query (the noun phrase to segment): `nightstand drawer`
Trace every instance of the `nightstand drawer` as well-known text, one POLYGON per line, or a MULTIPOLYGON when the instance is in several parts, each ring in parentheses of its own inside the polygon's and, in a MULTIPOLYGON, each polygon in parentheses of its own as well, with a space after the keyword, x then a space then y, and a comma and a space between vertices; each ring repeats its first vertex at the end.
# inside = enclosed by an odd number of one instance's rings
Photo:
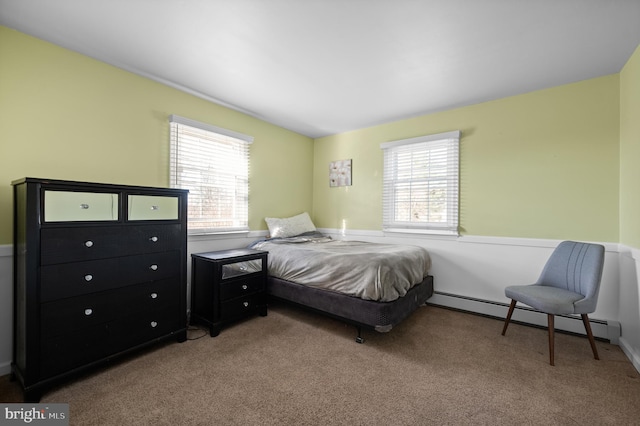
POLYGON ((223 302, 227 300, 242 296, 250 295, 250 294, 264 291, 265 287, 264 282, 264 278, 261 274, 257 276, 249 277, 243 279, 239 279, 229 282, 224 282, 220 284, 220 298, 223 302))
POLYGON ((244 276, 262 272, 266 265, 263 265, 262 259, 254 259, 245 261, 222 264, 221 279, 223 280, 232 279, 240 276, 244 276))
POLYGON ((221 320, 224 321, 229 319, 246 315, 247 313, 254 312, 258 306, 264 304, 264 299, 263 295, 258 294, 251 296, 233 299, 225 302, 222 302, 220 308, 221 320))

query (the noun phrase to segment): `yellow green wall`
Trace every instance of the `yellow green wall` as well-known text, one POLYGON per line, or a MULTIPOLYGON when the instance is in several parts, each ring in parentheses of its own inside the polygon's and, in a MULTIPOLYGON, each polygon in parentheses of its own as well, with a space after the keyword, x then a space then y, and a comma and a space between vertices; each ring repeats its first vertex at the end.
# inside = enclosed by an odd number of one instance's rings
POLYGON ((263 218, 267 216, 285 216, 311 210, 313 140, 246 115, 4 27, 0 26, 0 244, 12 243, 12 196, 11 181, 25 176, 152 186, 168 186, 168 115, 176 114, 254 136, 251 158, 249 225, 251 229, 266 229, 263 218))
POLYGON ((382 142, 461 129, 461 202, 460 221, 462 234, 541 238, 571 238, 600 241, 619 241, 640 247, 639 200, 640 178, 634 166, 640 150, 638 121, 632 118, 640 116, 639 73, 640 54, 636 52, 622 73, 314 140, 257 119, 1 26, 0 31, 0 244, 11 243, 11 181, 26 176, 157 186, 168 185, 168 114, 177 114, 255 136, 251 157, 250 229, 265 229, 264 216, 287 216, 310 210, 318 227, 381 230, 382 142), (353 159, 353 186, 330 189, 328 181, 329 161, 353 159))
POLYGON ((314 219, 318 227, 381 230, 382 152, 378 146, 383 142, 454 130, 462 130, 460 157, 460 225, 462 234, 517 237, 561 239, 570 238, 599 241, 618 241, 619 140, 619 74, 599 78, 433 114, 318 139, 314 146, 314 219), (328 165, 331 160, 353 159, 353 186, 331 189, 328 184, 328 165))
POLYGON ((640 153, 640 45, 620 73, 620 242, 636 248, 640 248, 640 169, 639 165, 640 153))

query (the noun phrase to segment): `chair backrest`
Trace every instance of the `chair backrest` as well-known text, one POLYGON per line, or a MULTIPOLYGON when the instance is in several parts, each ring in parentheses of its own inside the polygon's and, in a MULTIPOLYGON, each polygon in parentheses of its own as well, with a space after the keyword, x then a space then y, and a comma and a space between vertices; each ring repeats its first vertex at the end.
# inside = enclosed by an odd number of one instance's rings
POLYGON ((595 312, 604 262, 604 246, 597 244, 570 241, 563 241, 556 248, 547 262, 536 284, 555 287, 582 294, 585 298, 575 303, 576 313, 590 313, 595 312))

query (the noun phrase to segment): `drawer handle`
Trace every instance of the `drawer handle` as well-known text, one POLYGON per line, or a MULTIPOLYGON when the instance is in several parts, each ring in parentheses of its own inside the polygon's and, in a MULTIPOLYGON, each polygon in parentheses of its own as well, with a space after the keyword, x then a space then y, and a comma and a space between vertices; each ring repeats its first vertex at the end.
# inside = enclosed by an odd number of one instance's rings
POLYGON ((82 203, 84 204, 80 204, 80 208, 83 209, 89 209, 89 204, 82 203))
POLYGON ((243 284, 241 288, 244 290, 247 290, 248 288, 249 287, 245 284, 243 284))
POLYGON ((94 277, 90 274, 88 274, 84 276, 85 281, 90 282, 93 278, 94 277))
POLYGON ((158 294, 156 293, 151 293, 150 297, 153 299, 156 299, 158 296, 158 294))
POLYGON ((158 241, 158 237, 157 236, 153 236, 148 239, 152 242, 156 242, 158 241))
POLYGON ((156 264, 152 264, 149 268, 150 270, 155 271, 159 268, 158 267, 156 264))
POLYGON ((93 246, 94 245, 93 241, 89 240, 88 240, 83 244, 88 248, 89 248, 93 246))
POLYGON ((85 316, 88 316, 92 315, 93 312, 92 309, 88 308, 87 310, 86 308, 84 312, 85 316))
POLYGON ((245 301, 246 302, 243 302, 244 307, 248 307, 249 306, 249 302, 245 301))
POLYGON ((152 205, 150 208, 150 209, 156 211, 154 210, 159 210, 159 206, 155 205, 152 205))
POLYGON ((156 321, 152 321, 150 324, 151 327, 153 328, 157 327, 158 323, 156 321))

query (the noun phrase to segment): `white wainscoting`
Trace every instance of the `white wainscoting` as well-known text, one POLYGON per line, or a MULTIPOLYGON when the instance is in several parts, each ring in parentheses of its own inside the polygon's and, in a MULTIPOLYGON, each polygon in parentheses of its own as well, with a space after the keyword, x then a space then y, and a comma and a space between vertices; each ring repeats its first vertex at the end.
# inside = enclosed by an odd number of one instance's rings
POLYGON ((620 347, 631 361, 637 370, 640 372, 640 262, 640 250, 626 246, 621 245, 619 250, 620 280, 619 309, 619 320, 622 325, 622 335, 619 342, 620 347))
MULTIPOLYGON (((447 237, 418 234, 398 234, 373 231, 357 231, 333 229, 318 229, 336 239, 360 240, 384 243, 420 245, 428 249, 431 254, 435 293, 428 303, 501 318, 506 316, 509 301, 504 294, 504 288, 509 285, 528 284, 535 282, 552 251, 560 241, 554 240, 476 236, 447 237)), ((639 267, 640 251, 615 243, 599 243, 605 245, 605 263, 597 308, 594 313, 589 315, 594 334, 619 345, 640 373, 640 326, 639 267)), ((518 304, 512 320, 546 327, 546 315, 538 313, 518 304)), ((555 325, 557 329, 584 335, 584 328, 579 317, 569 316, 558 316, 555 325)), ((502 323, 497 325, 497 332, 501 333, 502 323)))
POLYGON ((13 348, 13 253, 13 249, 11 245, 0 245, 0 375, 4 375, 10 372, 13 348))
MULTIPOLYGON (((544 264, 559 241, 550 240, 473 236, 458 237, 393 234, 371 231, 328 229, 318 229, 334 238, 398 244, 412 244, 426 247, 432 256, 435 293, 429 303, 502 318, 506 315, 509 300, 504 295, 504 288, 509 285, 534 283, 544 264)), ((639 268, 640 250, 613 243, 601 243, 606 247, 605 263, 597 311, 590 316, 594 334, 619 345, 638 371, 640 371, 640 323, 639 268)), ((0 374, 9 374, 12 352, 12 246, 0 246, 0 374)), ((188 249, 189 253, 244 247, 254 240, 265 236, 266 232, 259 231, 238 235, 189 237, 188 249)), ((513 315, 514 320, 546 327, 546 316, 520 306, 513 315)), ((557 329, 583 334, 582 322, 572 317, 559 317, 556 322, 557 329)), ((496 332, 501 333, 501 323, 496 323, 496 332)))

